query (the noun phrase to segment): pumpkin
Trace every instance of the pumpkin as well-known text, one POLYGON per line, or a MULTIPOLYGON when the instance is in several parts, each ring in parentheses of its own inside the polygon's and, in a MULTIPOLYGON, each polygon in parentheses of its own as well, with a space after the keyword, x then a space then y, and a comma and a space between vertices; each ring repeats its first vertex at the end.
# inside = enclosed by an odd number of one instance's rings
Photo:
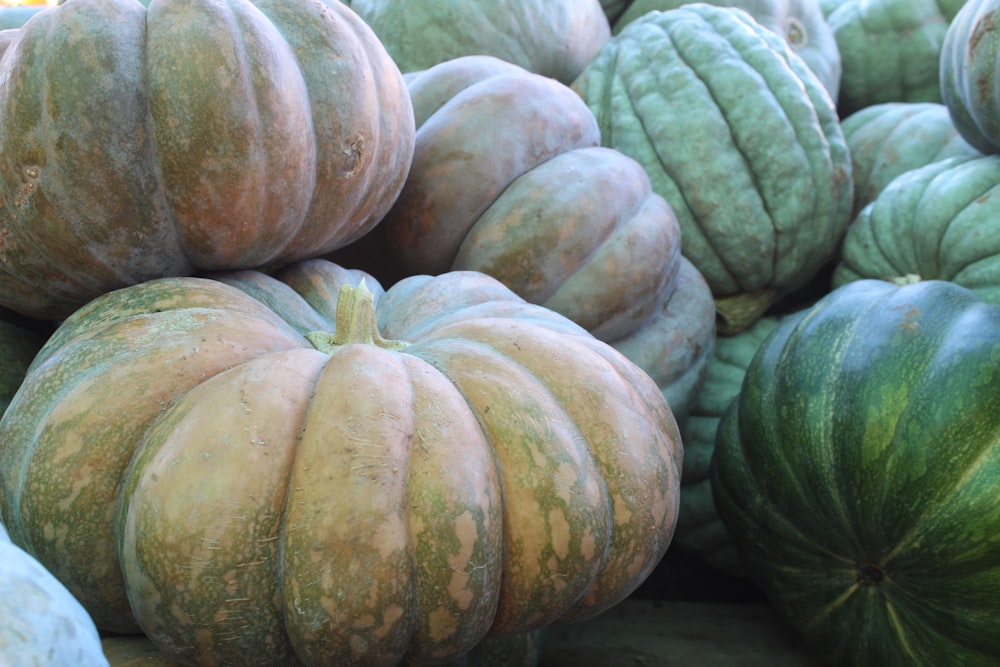
POLYGON ((600 0, 602 8, 610 24, 613 25, 621 15, 631 5, 634 0, 600 0))
POLYGON ((740 394, 720 421, 711 477, 716 507, 748 570, 777 611, 830 667, 965 665, 986 667, 1000 661, 1000 505, 996 502, 1000 468, 1000 309, 953 282, 933 280, 902 286, 876 280, 860 280, 831 291, 810 308, 785 318, 760 346, 747 369, 740 394))
POLYGON ((732 401, 739 395, 747 368, 758 348, 782 319, 765 315, 748 328, 736 334, 717 337, 707 367, 706 377, 681 428, 685 452, 682 472, 680 505, 673 545, 697 556, 713 567, 734 576, 745 577, 746 573, 733 542, 719 516, 712 497, 711 464, 719 422, 732 401))
POLYGON ((734 333, 750 325, 784 294, 802 286, 834 255, 850 217, 853 192, 850 158, 832 100, 816 76, 785 41, 738 8, 692 3, 669 11, 650 12, 631 22, 602 48, 572 85, 596 115, 602 143, 636 159, 647 170, 654 190, 672 206, 682 228, 683 253, 705 277, 715 297, 720 333, 734 333))
POLYGON ((985 0, 967 0, 949 24, 942 41, 938 74, 941 97, 961 135, 971 144, 984 153, 1000 153, 1000 95, 997 91, 996 81, 999 74, 996 68, 996 14, 1000 7, 999 3, 985 0))
POLYGON ((904 283, 933 279, 950 281, 966 287, 988 302, 1000 304, 1000 155, 979 155, 947 158, 902 174, 888 184, 875 200, 861 210, 844 238, 840 259, 831 278, 835 287, 864 277, 904 283))
MULTIPOLYGON (((823 84, 835 103, 839 93, 841 70, 841 56, 834 34, 821 10, 817 0, 712 0, 707 4, 744 9, 757 22, 785 39, 791 49, 800 56, 823 84)), ((689 4, 691 0, 635 0, 612 26, 612 35, 617 34, 632 21, 650 11, 667 11, 689 4)))
POLYGON ((0 524, 0 616, 4 619, 0 627, 0 661, 11 666, 43 665, 49 667, 107 666, 108 662, 104 657, 98 632, 91 617, 65 586, 34 558, 11 541, 4 526, 0 524))
POLYGON ((886 102, 868 106, 853 113, 842 121, 841 126, 851 154, 855 201, 854 208, 855 215, 870 202, 897 176, 907 171, 953 156, 975 156, 981 154, 959 134, 944 104, 929 102, 886 102))
POLYGON ((870 105, 888 102, 943 102, 939 82, 939 61, 945 36, 950 23, 966 0, 843 0, 826 14, 827 22, 832 29, 842 57, 842 73, 838 109, 844 117, 870 105))
POLYGON ((362 235, 386 213, 405 179, 413 149, 412 109, 401 74, 369 27, 338 1, 154 0, 147 7, 133 0, 77 0, 41 11, 23 26, 0 64, 0 305, 40 319, 61 319, 90 299, 109 290, 157 277, 187 275, 202 271, 278 265, 332 250, 362 235))
POLYGON ((353 0, 351 7, 374 31, 403 73, 424 70, 443 62, 467 55, 490 55, 567 84, 572 81, 590 58, 610 36, 610 25, 599 0, 412 0, 402 3, 391 0, 353 0))
POLYGON ((455 660, 489 637, 525 635, 555 622, 587 619, 625 598, 658 562, 669 544, 676 515, 682 450, 676 423, 659 389, 639 367, 568 319, 520 298, 493 278, 474 271, 408 277, 384 291, 371 275, 319 259, 289 265, 272 275, 256 271, 158 279, 104 294, 71 315, 48 339, 0 423, 0 508, 14 539, 64 579, 104 630, 142 632, 172 658, 196 664, 394 664, 405 658, 417 663, 455 660))

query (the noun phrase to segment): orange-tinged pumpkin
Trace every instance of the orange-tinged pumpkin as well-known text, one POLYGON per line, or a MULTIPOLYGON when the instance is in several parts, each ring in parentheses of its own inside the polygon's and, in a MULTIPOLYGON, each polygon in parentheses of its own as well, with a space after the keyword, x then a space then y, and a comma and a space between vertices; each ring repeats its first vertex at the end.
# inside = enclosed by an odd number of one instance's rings
POLYGON ((271 275, 254 271, 154 280, 103 295, 75 313, 48 339, 0 423, 0 509, 14 540, 54 570, 106 630, 143 630, 160 650, 193 664, 387 664, 454 659, 489 637, 529 633, 550 623, 591 617, 626 597, 652 570, 669 544, 676 519, 682 449, 675 420, 656 384, 639 367, 565 317, 521 299, 496 280, 475 271, 409 277, 384 290, 372 277, 323 260, 310 260, 271 275))
POLYGON ((163 276, 189 275, 199 271, 274 266, 333 250, 363 234, 381 218, 397 196, 413 156, 413 112, 401 74, 369 27, 339 0, 152 0, 147 7, 134 0, 76 0, 40 11, 19 29, 0 62, 0 305, 40 319, 62 319, 90 299, 112 289, 163 276))

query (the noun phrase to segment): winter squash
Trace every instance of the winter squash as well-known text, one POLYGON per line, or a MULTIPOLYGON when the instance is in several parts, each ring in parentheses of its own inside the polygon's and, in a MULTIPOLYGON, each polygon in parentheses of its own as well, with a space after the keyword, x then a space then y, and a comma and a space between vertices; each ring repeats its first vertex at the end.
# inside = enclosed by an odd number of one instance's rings
POLYGON ((413 148, 412 110, 400 72, 368 26, 340 1, 154 0, 147 7, 133 0, 76 0, 40 11, 20 29, 0 65, 0 305, 40 319, 62 319, 86 301, 106 291, 156 277, 194 274, 198 271, 273 266, 332 250, 367 232, 389 208, 405 178, 413 148))
POLYGON ((50 667, 108 666, 108 662, 104 657, 97 628, 87 612, 62 583, 29 554, 11 542, 4 525, 0 524, 0 616, 4 619, 0 627, 0 659, 6 665, 43 665, 50 667))
POLYGON ((107 293, 75 312, 49 337, 0 423, 0 506, 14 540, 55 570, 105 630, 142 631, 171 658, 201 664, 394 664, 405 657, 417 663, 456 659, 488 637, 527 634, 554 622, 589 618, 626 597, 656 564, 669 544, 676 515, 682 450, 675 420, 656 384, 634 363, 563 316, 519 298, 495 279, 474 271, 408 277, 385 290, 369 275, 318 259, 289 265, 272 275, 254 271, 159 279, 107 293))
MULTIPOLYGON (((841 56, 834 34, 821 10, 817 0, 711 0, 708 4, 743 9, 756 21, 785 39, 791 49, 801 57, 824 85, 834 103, 838 98, 841 73, 841 56)), ((690 0, 635 0, 612 26, 612 34, 617 34, 630 22, 650 11, 668 11, 690 3, 690 0)))
POLYGON ((1000 8, 1000 4, 992 0, 967 0, 949 24, 941 48, 939 70, 939 83, 941 96, 960 134, 971 144, 984 153, 1000 153, 1000 95, 997 91, 996 81, 999 74, 996 68, 996 13, 1000 8))
POLYGON ((834 253, 850 217, 853 192, 850 158, 833 102, 818 78, 782 39, 740 9, 695 2, 666 12, 650 12, 631 22, 599 51, 572 86, 596 115, 602 143, 634 158, 647 170, 654 189, 672 206, 682 229, 682 252, 703 274, 715 296, 720 334, 734 333, 750 325, 781 296, 804 285, 834 253))
POLYGON ((840 123, 851 154, 855 201, 854 207, 855 215, 878 195, 895 177, 933 162, 955 156, 973 156, 981 154, 959 134, 944 104, 931 102, 887 102, 868 106, 853 113, 840 123))
POLYGON ((740 394, 720 422, 711 476, 716 507, 748 570, 778 612, 800 632, 814 653, 830 666, 995 665, 1000 657, 1000 506, 996 503, 1000 464, 1000 309, 953 282, 934 280, 901 286, 878 280, 858 280, 830 292, 809 309, 785 318, 757 351, 747 370, 740 394))
POLYGON ((575 78, 586 63, 610 36, 610 25, 600 0, 412 0, 402 3, 391 0, 353 0, 351 7, 374 31, 403 73, 424 70, 451 59, 471 55, 490 55, 567 84, 575 78))
POLYGON ((838 109, 844 117, 870 105, 888 102, 943 102, 939 80, 939 65, 944 39, 950 23, 966 0, 843 0, 829 11, 826 18, 833 32, 842 57, 842 73, 838 109))
POLYGON ((747 368, 758 348, 780 321, 778 317, 766 316, 757 320, 752 326, 737 334, 717 337, 707 368, 706 377, 681 428, 685 452, 681 484, 681 495, 677 526, 672 545, 696 555, 715 568, 735 576, 745 577, 746 573, 733 542, 717 512, 712 495, 711 465, 719 423, 726 410, 739 394, 747 368))
POLYGON ((871 278, 903 283, 933 279, 950 281, 970 289, 987 302, 1000 304, 1000 155, 979 155, 947 158, 902 174, 889 183, 877 197, 859 213, 844 238, 840 258, 832 277, 834 286, 864 278, 871 278))

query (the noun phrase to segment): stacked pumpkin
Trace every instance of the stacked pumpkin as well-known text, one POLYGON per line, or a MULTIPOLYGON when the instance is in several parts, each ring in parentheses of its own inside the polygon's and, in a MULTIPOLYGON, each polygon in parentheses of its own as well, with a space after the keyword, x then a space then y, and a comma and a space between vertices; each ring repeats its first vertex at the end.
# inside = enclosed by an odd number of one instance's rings
POLYGON ((823 659, 835 664, 990 664, 999 654, 996 489, 1000 368, 991 203, 997 181, 991 108, 960 75, 993 76, 965 44, 984 30, 991 3, 834 2, 495 2, 339 2, 70 0, 12 31, 0 71, 0 305, 59 327, 18 347, 17 388, 0 422, 0 514, 14 541, 60 580, 103 631, 142 641, 105 642, 106 653, 152 655, 181 664, 534 664, 544 627, 593 617, 629 596, 654 570, 672 541, 736 576, 751 578, 823 659), (866 34, 875 25, 896 39, 906 58, 884 58, 866 34))

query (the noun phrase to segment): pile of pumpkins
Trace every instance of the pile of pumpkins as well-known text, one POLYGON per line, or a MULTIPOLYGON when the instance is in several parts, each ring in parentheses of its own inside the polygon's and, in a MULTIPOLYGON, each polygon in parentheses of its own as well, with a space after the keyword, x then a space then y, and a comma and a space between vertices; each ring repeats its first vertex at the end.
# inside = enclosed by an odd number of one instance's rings
POLYGON ((688 551, 723 573, 754 583, 824 665, 992 665, 1000 658, 1000 197, 1000 73, 995 72, 997 0, 408 0, 67 0, 24 9, 0 29, 0 541, 0 593, 24 624, 0 628, 0 656, 27 664, 326 665, 538 665, 547 627, 594 618, 636 592, 671 548, 688 551))

